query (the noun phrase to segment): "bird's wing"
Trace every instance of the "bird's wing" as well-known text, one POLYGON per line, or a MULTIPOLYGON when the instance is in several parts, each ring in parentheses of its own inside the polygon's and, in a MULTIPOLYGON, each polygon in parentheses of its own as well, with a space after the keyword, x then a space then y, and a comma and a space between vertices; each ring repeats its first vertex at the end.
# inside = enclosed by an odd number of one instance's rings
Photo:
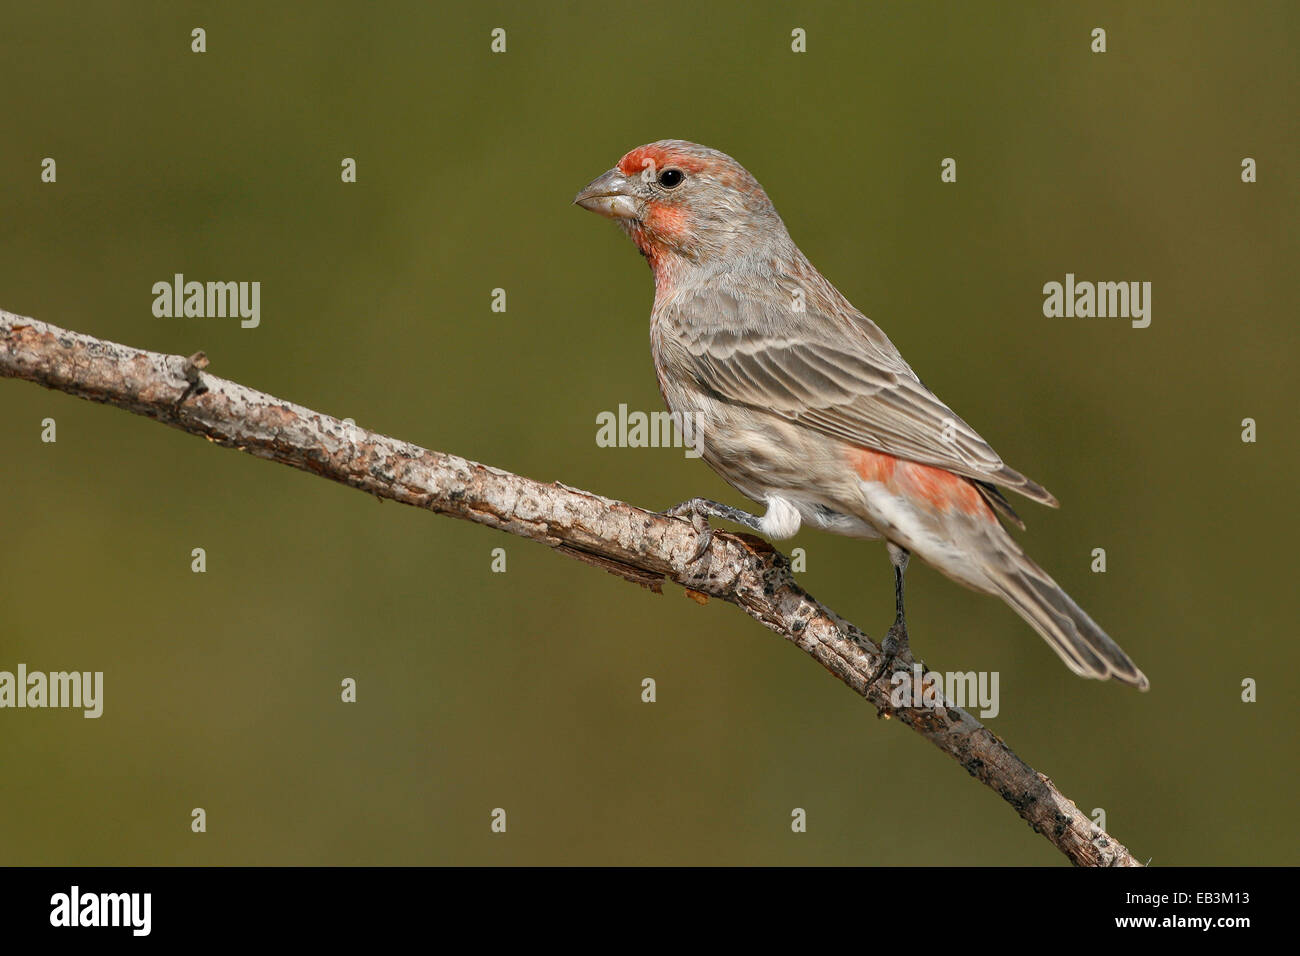
POLYGON ((678 297, 663 314, 665 358, 692 377, 704 391, 724 400, 773 413, 859 446, 944 469, 976 480, 1003 486, 1054 507, 1057 499, 1039 485, 1007 466, 983 438, 925 387, 882 331, 857 310, 820 309, 806 302, 802 311, 785 308, 774 317, 770 305, 714 287, 706 292, 678 297))

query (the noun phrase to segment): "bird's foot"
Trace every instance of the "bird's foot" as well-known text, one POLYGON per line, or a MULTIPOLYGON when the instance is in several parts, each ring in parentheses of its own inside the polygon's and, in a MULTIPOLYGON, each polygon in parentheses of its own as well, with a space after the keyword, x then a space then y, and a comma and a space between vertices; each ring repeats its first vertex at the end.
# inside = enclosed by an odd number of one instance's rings
POLYGON ((905 619, 898 618, 888 630, 882 639, 880 645, 882 653, 880 665, 868 684, 873 684, 891 668, 898 655, 907 652, 910 646, 908 633, 905 619))
POLYGON ((696 497, 661 512, 664 516, 688 518, 697 536, 696 550, 688 563, 693 563, 701 558, 710 546, 713 533, 708 521, 708 517, 717 517, 736 522, 754 530, 759 530, 760 518, 736 508, 705 498, 696 497))
POLYGON ((708 522, 706 514, 694 505, 704 499, 693 499, 663 511, 664 516, 675 517, 685 517, 689 519, 696 534, 696 547, 688 563, 693 563, 700 559, 710 546, 712 539, 712 529, 708 522))

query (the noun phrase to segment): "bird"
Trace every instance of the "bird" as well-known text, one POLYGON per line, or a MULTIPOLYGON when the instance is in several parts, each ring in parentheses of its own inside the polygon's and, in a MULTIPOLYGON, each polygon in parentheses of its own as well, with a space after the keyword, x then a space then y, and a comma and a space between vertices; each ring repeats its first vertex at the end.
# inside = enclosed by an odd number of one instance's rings
POLYGON ((1007 465, 982 437, 926 387, 884 332, 815 268, 796 245, 764 189, 741 164, 723 152, 684 140, 666 139, 636 147, 579 192, 573 203, 617 222, 651 266, 655 293, 650 319, 651 352, 662 397, 676 420, 696 422, 699 456, 733 488, 765 509, 761 515, 705 498, 693 498, 662 513, 691 521, 699 540, 692 561, 701 559, 711 540, 710 517, 731 521, 776 540, 789 538, 805 525, 851 537, 884 541, 894 572, 895 619, 881 641, 886 663, 909 647, 904 598, 904 577, 911 554, 972 590, 998 596, 1032 627, 1076 675, 1148 688, 1149 681, 1124 652, 1015 541, 1005 525, 1025 528, 1002 490, 1057 508, 1057 499, 1040 485, 1007 465))

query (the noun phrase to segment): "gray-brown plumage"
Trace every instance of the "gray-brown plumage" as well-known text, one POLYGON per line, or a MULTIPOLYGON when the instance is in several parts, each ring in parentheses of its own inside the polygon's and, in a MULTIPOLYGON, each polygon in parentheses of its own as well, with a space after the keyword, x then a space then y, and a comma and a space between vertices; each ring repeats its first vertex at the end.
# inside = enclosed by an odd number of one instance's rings
POLYGON ((665 140, 635 149, 580 193, 575 202, 618 221, 652 266, 656 289, 650 339, 661 391, 671 411, 699 423, 702 457, 741 493, 767 506, 761 517, 698 498, 674 511, 693 517, 703 534, 705 516, 729 517, 776 538, 792 536, 804 522, 841 534, 886 540, 896 570, 897 616, 886 640, 907 642, 902 599, 903 570, 911 552, 969 588, 999 595, 1044 637, 1071 670, 1085 677, 1113 678, 1145 689, 1148 681, 1123 652, 1013 541, 994 512, 1023 527, 999 488, 1055 507, 1056 499, 1039 485, 1005 464, 989 444, 926 387, 880 329, 846 300, 798 250, 764 191, 746 170, 725 154, 684 141, 665 140))

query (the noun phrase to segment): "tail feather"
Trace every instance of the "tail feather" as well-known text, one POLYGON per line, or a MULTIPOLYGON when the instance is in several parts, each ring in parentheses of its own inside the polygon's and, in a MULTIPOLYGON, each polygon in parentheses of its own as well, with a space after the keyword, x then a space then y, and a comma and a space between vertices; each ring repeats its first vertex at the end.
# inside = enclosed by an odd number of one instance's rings
POLYGON ((1101 680, 1112 678, 1143 690, 1149 687, 1148 680, 1127 655, 1048 575, 1023 553, 1009 536, 1004 535, 998 563, 986 571, 998 594, 1042 636, 1075 674, 1101 680))

